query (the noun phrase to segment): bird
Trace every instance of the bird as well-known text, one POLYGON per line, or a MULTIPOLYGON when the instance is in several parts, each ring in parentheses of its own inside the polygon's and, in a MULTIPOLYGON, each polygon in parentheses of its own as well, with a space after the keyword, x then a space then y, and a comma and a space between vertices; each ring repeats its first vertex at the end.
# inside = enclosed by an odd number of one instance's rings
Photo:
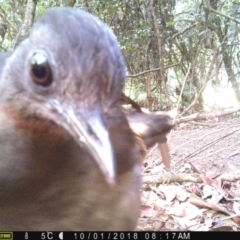
POLYGON ((0 75, 3 69, 5 64, 8 57, 11 56, 12 53, 10 52, 0 52, 0 75))
POLYGON ((173 126, 172 116, 167 113, 152 113, 141 110, 140 106, 122 92, 125 79, 125 67, 117 39, 107 26, 91 14, 71 8, 60 7, 49 10, 39 18, 30 31, 29 35, 13 52, 0 53, 0 213, 0 230, 25 231, 78 231, 135 230, 140 210, 141 164, 149 147, 156 143, 166 143, 166 135, 173 126), (125 114, 120 105, 122 101, 130 104, 135 108, 135 112, 125 114))
POLYGON ((164 111, 151 112, 146 109, 142 108, 141 107, 141 112, 137 111, 130 112, 126 114, 131 129, 136 135, 140 136, 144 143, 147 148, 149 148, 153 146, 156 142, 162 143, 167 142, 167 138, 166 135, 170 132, 174 125, 174 119, 176 116, 176 109, 174 109, 170 111, 164 111))
POLYGON ((121 96, 119 101, 122 106, 127 104, 131 106, 134 111, 129 111, 126 113, 127 119, 131 129, 135 135, 135 139, 138 143, 140 148, 138 149, 142 150, 143 156, 148 149, 150 149, 156 142, 160 151, 163 163, 167 169, 170 169, 171 160, 169 148, 167 141, 167 137, 166 135, 170 132, 173 127, 175 123, 175 119, 177 115, 177 110, 175 109, 168 111, 161 111, 151 112, 144 108, 141 108, 140 105, 133 100, 122 92, 121 96))
POLYGON ((138 103, 137 103, 130 98, 131 97, 126 96, 124 92, 122 92, 120 98, 119 102, 121 105, 125 105, 127 104, 132 106, 132 107, 135 111, 136 112, 142 112, 142 110, 138 103))
POLYGON ((57 7, 48 10, 36 21, 31 29, 27 38, 21 42, 11 54, 0 55, 1 72, 0 85, 0 231, 8 230, 15 231, 127 231, 135 229, 140 212, 141 162, 146 151, 142 139, 137 140, 119 103, 125 80, 125 67, 119 44, 114 34, 108 26, 89 13, 77 9, 65 7, 57 7))
POLYGON ((134 107, 135 111, 126 113, 126 116, 130 127, 133 133, 135 134, 136 138, 140 138, 142 143, 140 143, 140 149, 143 149, 143 144, 146 150, 150 148, 154 146, 153 145, 157 143, 162 157, 162 161, 167 169, 171 168, 170 167, 171 160, 168 143, 167 142, 167 135, 171 130, 174 126, 174 124, 177 113, 176 109, 169 111, 164 111, 151 112, 146 109, 142 108, 141 107, 141 111, 134 107))

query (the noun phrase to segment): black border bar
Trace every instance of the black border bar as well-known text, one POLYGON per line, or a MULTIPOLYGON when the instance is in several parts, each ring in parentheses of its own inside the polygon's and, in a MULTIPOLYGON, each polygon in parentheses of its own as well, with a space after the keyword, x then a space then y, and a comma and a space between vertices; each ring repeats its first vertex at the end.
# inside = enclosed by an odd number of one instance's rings
POLYGON ((50 232, 36 232, 32 231, 26 232, 15 232, 5 231, 0 233, 0 240, 191 240, 207 238, 218 239, 223 238, 228 239, 232 238, 236 239, 240 239, 240 232, 54 232, 56 231, 50 232))

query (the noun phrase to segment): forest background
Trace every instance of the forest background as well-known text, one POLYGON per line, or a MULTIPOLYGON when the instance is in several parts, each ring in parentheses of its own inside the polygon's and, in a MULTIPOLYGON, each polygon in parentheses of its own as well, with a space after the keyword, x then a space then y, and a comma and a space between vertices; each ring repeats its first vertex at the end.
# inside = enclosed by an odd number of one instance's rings
POLYGON ((240 68, 239 38, 240 22, 240 0, 129 0, 25 0, 0 0, 0 52, 12 50, 27 36, 29 29, 37 17, 51 7, 60 6, 72 6, 89 12, 95 15, 111 27, 119 41, 125 61, 127 77, 124 92, 141 106, 153 111, 166 110, 178 107, 183 115, 195 112, 220 110, 239 106, 240 98, 240 82, 239 78, 240 68))

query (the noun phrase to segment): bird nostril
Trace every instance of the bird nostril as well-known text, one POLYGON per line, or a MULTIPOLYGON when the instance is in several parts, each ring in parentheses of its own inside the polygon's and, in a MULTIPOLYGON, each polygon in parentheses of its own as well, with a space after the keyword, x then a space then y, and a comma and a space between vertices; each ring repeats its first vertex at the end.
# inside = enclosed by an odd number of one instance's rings
POLYGON ((29 65, 30 73, 34 82, 39 85, 46 87, 50 85, 52 82, 52 75, 51 68, 46 56, 42 53, 41 52, 37 52, 33 54, 34 55, 30 58, 29 65))

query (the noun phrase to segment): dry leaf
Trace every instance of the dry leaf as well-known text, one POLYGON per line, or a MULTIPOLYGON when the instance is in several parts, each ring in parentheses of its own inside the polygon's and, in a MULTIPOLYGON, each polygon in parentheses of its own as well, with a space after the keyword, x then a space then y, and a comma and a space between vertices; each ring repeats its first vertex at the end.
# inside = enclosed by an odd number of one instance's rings
POLYGON ((153 207, 148 205, 141 205, 141 212, 140 217, 151 217, 153 213, 153 207))

